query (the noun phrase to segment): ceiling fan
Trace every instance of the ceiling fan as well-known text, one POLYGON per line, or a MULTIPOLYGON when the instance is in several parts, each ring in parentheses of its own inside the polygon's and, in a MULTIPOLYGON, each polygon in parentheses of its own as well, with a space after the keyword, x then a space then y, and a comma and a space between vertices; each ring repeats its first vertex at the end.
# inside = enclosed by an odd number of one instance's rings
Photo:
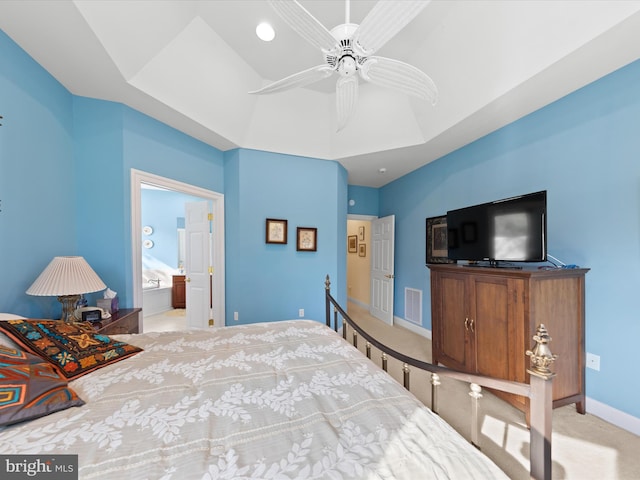
POLYGON ((325 63, 291 75, 250 93, 255 94, 267 94, 309 85, 328 77, 337 72, 339 76, 336 87, 336 99, 338 131, 342 130, 355 110, 358 96, 359 81, 356 72, 364 80, 380 86, 393 89, 429 101, 435 105, 439 93, 432 79, 416 67, 400 61, 372 55, 420 13, 429 0, 380 0, 367 15, 360 25, 350 23, 350 0, 345 1, 345 23, 328 30, 296 0, 268 0, 271 6, 293 30, 312 45, 320 49, 324 55, 325 63))

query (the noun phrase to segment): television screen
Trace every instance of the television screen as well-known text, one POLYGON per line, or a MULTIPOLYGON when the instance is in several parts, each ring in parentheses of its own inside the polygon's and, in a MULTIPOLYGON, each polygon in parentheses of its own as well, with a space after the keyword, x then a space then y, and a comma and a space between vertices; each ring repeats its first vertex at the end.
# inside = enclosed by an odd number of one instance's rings
POLYGON ((448 257, 453 260, 488 261, 492 262, 507 261, 533 262, 546 260, 546 191, 534 193, 454 210, 447 211, 448 257))

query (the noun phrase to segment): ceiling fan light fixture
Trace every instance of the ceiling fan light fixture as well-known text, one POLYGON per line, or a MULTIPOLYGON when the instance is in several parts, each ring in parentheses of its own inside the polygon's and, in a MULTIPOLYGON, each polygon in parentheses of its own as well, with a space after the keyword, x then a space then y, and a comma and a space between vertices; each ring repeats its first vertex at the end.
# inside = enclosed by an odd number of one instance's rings
POLYGON ((261 22, 256 28, 256 36, 263 41, 268 42, 272 41, 275 37, 275 32, 273 28, 270 24, 266 22, 261 22))
POLYGON ((348 55, 344 55, 340 60, 338 64, 337 70, 340 75, 344 77, 354 75, 357 71, 357 65, 355 59, 348 55))
POLYGON ((429 2, 424 0, 380 0, 358 25, 350 22, 350 0, 345 0, 345 22, 329 30, 297 1, 285 0, 267 0, 275 12, 299 35, 321 51, 326 63, 297 73, 249 93, 256 94, 274 93, 287 89, 309 85, 335 73, 339 75, 336 85, 337 132, 342 131, 354 113, 358 95, 358 72, 364 81, 436 103, 438 94, 435 84, 425 73, 413 66, 400 61, 372 55, 418 15, 429 2))

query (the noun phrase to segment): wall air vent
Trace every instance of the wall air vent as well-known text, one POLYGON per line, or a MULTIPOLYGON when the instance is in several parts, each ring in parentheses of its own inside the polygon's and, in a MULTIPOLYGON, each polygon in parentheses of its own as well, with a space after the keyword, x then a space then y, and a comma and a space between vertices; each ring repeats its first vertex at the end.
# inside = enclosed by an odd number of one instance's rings
POLYGON ((405 308, 404 319, 417 325, 422 325, 422 292, 421 290, 405 287, 405 308))

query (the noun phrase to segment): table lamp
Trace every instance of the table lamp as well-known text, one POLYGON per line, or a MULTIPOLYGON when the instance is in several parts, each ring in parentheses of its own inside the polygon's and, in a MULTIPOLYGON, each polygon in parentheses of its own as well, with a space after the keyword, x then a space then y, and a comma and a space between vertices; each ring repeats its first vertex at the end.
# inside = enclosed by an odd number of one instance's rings
POLYGON ((57 296, 58 301, 62 303, 62 320, 66 322, 75 322, 74 309, 82 294, 94 292, 106 289, 106 286, 82 256, 62 256, 55 257, 25 293, 35 296, 57 296))

